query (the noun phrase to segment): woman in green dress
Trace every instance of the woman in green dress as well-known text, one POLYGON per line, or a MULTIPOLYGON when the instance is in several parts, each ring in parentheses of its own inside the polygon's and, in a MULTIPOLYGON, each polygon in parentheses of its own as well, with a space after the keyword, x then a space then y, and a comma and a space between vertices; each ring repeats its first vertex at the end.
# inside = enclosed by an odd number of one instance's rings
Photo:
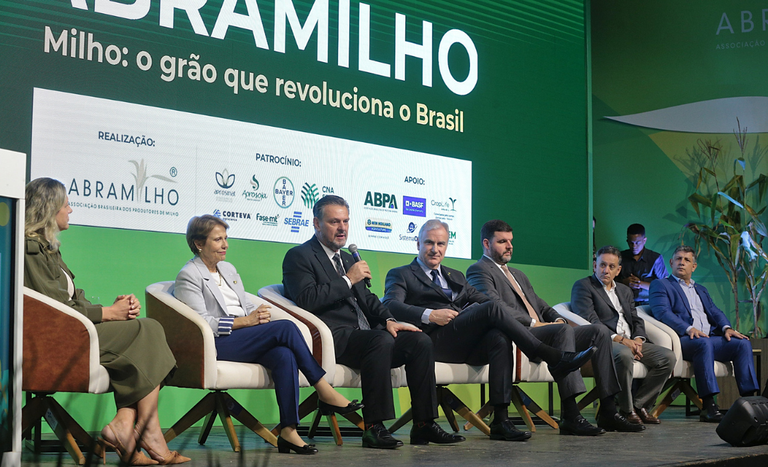
POLYGON ((49 178, 40 178, 30 182, 26 187, 25 258, 24 285, 69 306, 82 313, 95 324, 99 340, 101 365, 107 369, 117 408, 116 416, 101 431, 101 444, 115 449, 123 461, 135 465, 174 464, 191 460, 174 451, 170 451, 163 437, 158 418, 158 396, 160 384, 175 367, 175 360, 167 344, 162 326, 152 319, 137 319, 141 308, 139 301, 134 295, 119 295, 110 307, 89 303, 81 289, 76 289, 73 282, 74 276, 63 262, 59 248, 58 232, 68 229, 71 210, 63 183, 49 178), (150 459, 141 452, 140 446, 150 454, 150 459))

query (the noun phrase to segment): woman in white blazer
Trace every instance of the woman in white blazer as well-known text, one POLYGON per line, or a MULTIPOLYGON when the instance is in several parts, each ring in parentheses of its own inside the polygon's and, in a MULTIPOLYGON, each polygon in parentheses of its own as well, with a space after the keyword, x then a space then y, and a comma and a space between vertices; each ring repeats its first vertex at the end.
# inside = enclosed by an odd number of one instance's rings
POLYGON ((299 384, 298 371, 302 372, 318 392, 320 411, 344 413, 358 410, 363 407, 356 400, 351 402, 337 392, 324 379, 324 371, 314 359, 298 329, 293 322, 286 320, 270 321, 269 305, 256 306, 247 298, 241 279, 233 265, 224 261, 228 249, 227 234, 228 224, 215 216, 205 215, 190 219, 186 235, 189 247, 195 255, 180 271, 175 282, 174 295, 193 309, 207 321, 214 332, 218 360, 258 363, 271 370, 280 414, 281 432, 278 438, 278 448, 281 453, 315 454, 318 450, 312 445, 307 445, 295 430, 298 423, 299 384))

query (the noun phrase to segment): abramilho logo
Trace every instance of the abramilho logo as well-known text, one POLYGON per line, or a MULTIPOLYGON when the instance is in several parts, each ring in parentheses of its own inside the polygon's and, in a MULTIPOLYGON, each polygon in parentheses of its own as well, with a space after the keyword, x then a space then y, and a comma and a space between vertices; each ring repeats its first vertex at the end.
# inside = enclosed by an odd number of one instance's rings
POLYGON ((383 233, 390 233, 392 230, 392 225, 391 221, 384 219, 374 219, 370 218, 366 220, 365 229, 369 231, 383 233))
POLYGON ((320 198, 319 191, 315 184, 309 184, 308 182, 303 185, 301 192, 301 198, 304 204, 307 208, 312 209, 315 204, 320 198))
POLYGON ((294 211, 293 217, 286 217, 284 220, 284 224, 290 226, 290 231, 293 233, 298 233, 301 227, 309 227, 310 223, 309 219, 302 219, 302 215, 303 215, 301 211, 294 211))
MULTIPOLYGON (((97 180, 81 179, 78 185, 78 180, 73 178, 67 191, 68 195, 74 195, 79 197, 109 200, 120 201, 133 201, 137 203, 161 205, 168 204, 174 206, 179 202, 179 194, 177 190, 154 186, 150 187, 146 185, 151 179, 155 179, 170 183, 176 183, 176 181, 161 175, 148 175, 148 166, 143 159, 139 161, 132 160, 127 161, 135 166, 135 172, 131 174, 136 184, 127 185, 122 183, 108 182, 97 180)), ((123 209, 116 206, 111 206, 104 209, 123 209)))
POLYGON ((274 188, 274 201, 282 208, 287 208, 291 206, 295 197, 294 186, 290 179, 286 177, 279 177, 275 183, 274 188))
POLYGON ((368 191, 365 198, 364 205, 367 206, 392 210, 398 210, 396 195, 392 194, 381 193, 368 191))
POLYGON ((426 205, 427 207, 426 199, 404 196, 403 199, 403 214, 411 216, 426 217, 426 205))
POLYGON ((251 201, 261 201, 267 198, 267 194, 263 192, 258 191, 259 187, 259 183, 255 175, 253 175, 250 184, 252 189, 250 190, 247 189, 243 190, 242 195, 246 200, 251 201))

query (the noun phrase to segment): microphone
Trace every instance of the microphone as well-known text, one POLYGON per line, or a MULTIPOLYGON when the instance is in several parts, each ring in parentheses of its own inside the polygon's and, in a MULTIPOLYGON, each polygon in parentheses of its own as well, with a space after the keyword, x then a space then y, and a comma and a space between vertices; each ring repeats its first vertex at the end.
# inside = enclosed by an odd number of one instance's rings
MULTIPOLYGON (((355 261, 356 262, 357 262, 361 261, 361 257, 355 244, 351 244, 348 246, 348 250, 353 257, 355 261)), ((364 278, 364 282, 366 287, 370 288, 371 286, 371 282, 369 278, 364 278)))

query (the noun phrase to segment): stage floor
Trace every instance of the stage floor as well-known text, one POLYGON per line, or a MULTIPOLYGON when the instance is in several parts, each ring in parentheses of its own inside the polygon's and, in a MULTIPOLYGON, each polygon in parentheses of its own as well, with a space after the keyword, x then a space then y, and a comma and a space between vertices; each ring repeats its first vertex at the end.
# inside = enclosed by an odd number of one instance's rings
MULTIPOLYGON (((412 446, 407 444, 410 424, 400 429, 395 435, 406 444, 403 448, 393 451, 366 449, 361 447, 359 437, 346 436, 344 446, 336 446, 331 437, 319 436, 314 440, 321 453, 313 456, 305 456, 281 454, 250 431, 237 432, 244 452, 233 453, 223 430, 215 426, 205 446, 197 444, 198 428, 193 428, 171 442, 170 447, 193 459, 185 466, 330 466, 334 467, 376 465, 398 466, 417 465, 423 466, 522 465, 548 466, 565 465, 569 467, 602 465, 627 466, 690 465, 768 466, 768 445, 744 448, 732 447, 720 439, 715 432, 717 425, 700 423, 697 417, 685 417, 684 408, 672 407, 662 415, 662 425, 648 427, 644 432, 636 434, 610 433, 594 438, 565 436, 545 425, 539 425, 532 438, 525 442, 491 441, 476 429, 464 433, 468 441, 453 446, 412 446)), ((75 465, 67 453, 35 456, 31 451, 24 451, 21 465, 45 467, 59 465, 75 465)), ((114 466, 118 463, 117 454, 109 453, 106 461, 114 466)), ((583 413, 591 422, 594 418, 590 410, 583 413)), ((445 420, 439 420, 444 429, 449 427, 445 420)))

